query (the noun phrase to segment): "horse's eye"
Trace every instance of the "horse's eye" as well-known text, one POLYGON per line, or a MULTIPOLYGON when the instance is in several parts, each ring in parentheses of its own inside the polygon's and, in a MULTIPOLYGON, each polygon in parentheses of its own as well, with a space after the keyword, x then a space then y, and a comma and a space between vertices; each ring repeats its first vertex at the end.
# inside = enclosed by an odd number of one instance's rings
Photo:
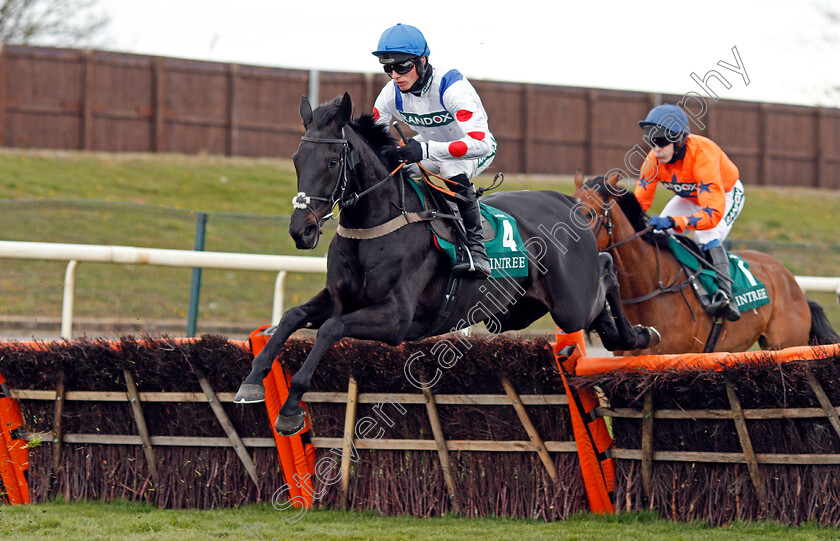
POLYGON ((330 160, 328 165, 330 169, 332 169, 338 166, 339 160, 334 158, 330 160))

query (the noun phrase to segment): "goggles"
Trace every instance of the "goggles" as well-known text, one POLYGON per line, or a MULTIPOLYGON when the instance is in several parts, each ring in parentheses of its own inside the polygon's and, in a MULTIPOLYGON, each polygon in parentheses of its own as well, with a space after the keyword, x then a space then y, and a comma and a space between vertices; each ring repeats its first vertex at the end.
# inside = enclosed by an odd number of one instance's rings
POLYGON ((393 71, 400 75, 404 75, 408 73, 414 68, 415 64, 415 60, 409 60, 399 63, 389 63, 384 65, 383 68, 386 74, 391 75, 393 71))
POLYGON ((661 148, 667 147, 668 145, 674 143, 666 137, 659 137, 651 139, 652 144, 661 148))

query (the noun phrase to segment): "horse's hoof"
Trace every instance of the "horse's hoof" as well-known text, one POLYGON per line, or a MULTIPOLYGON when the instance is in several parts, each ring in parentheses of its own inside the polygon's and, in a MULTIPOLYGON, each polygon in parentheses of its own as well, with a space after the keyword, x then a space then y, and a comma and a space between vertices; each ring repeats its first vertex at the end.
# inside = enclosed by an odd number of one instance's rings
POLYGON ((265 389, 262 385, 248 384, 242 383, 239 389, 233 400, 237 404, 246 404, 263 402, 265 399, 265 389))
POLYGON ((649 333, 650 339, 647 349, 658 345, 661 341, 661 335, 655 327, 651 326, 652 327, 647 327, 649 333))
POLYGON ((280 434, 287 437, 295 435, 304 430, 306 413, 304 409, 300 414, 289 416, 278 414, 275 424, 275 430, 280 434))

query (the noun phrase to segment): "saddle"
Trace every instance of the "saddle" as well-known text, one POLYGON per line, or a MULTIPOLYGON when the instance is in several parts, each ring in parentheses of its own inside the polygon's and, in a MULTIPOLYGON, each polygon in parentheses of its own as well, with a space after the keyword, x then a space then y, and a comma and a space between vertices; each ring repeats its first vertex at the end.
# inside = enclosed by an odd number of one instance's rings
MULTIPOLYGON (((405 177, 405 181, 411 185, 420 196, 424 209, 434 211, 440 214, 453 216, 457 219, 449 219, 433 220, 429 223, 435 236, 444 240, 449 243, 457 245, 460 241, 456 228, 463 230, 463 223, 456 203, 445 198, 443 194, 434 190, 421 188, 422 184, 416 180, 405 177)), ((496 231, 482 213, 481 221, 483 240, 485 244, 496 238, 496 231)))
MULTIPOLYGON (((479 202, 483 239, 491 266, 493 278, 527 276, 529 262, 514 218, 508 214, 487 204, 479 202)), ((447 255, 454 264, 457 257, 457 250, 467 249, 463 246, 464 231, 457 205, 435 190, 429 189, 417 180, 404 177, 406 182, 415 190, 421 200, 424 210, 433 211, 443 218, 426 222, 432 232, 436 247, 447 255)))
MULTIPOLYGON (((691 238, 681 235, 653 235, 658 244, 672 253, 683 268, 693 289, 704 308, 709 305, 718 287, 718 274, 698 261, 697 254, 703 254, 702 248, 691 238)), ((735 254, 727 253, 730 264, 730 276, 733 280, 732 293, 740 312, 744 312, 771 302, 765 285, 757 280, 749 270, 749 266, 747 262, 735 254)), ((704 262, 711 264, 705 257, 704 262)))

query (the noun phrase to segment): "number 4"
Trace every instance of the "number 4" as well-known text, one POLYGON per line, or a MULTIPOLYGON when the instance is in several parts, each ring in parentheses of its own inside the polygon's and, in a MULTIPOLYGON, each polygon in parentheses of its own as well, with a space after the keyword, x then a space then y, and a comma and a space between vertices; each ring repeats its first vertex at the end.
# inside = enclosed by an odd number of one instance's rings
POLYGON ((503 239, 502 246, 509 248, 513 251, 517 251, 517 247, 514 238, 514 234, 512 226, 508 220, 503 220, 503 239))

